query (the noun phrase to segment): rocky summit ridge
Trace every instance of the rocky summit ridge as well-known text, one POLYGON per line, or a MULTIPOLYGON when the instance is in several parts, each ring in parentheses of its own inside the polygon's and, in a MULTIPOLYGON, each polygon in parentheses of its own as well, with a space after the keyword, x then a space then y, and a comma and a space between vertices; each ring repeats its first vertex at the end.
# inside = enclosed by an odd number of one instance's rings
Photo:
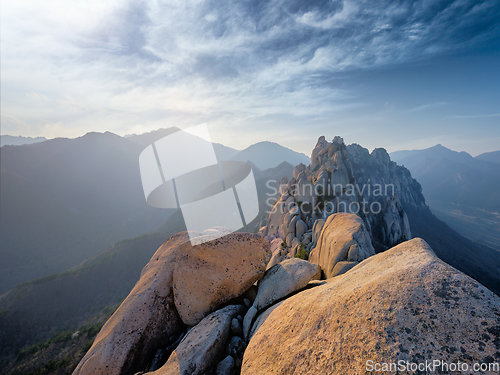
POLYGON ((289 180, 285 177, 278 182, 276 202, 270 211, 268 222, 262 230, 263 235, 282 239, 280 253, 272 253, 275 264, 288 256, 308 257, 316 246, 322 228, 328 216, 340 212, 356 214, 363 223, 376 251, 383 251, 412 238, 409 221, 404 207, 426 208, 420 185, 412 177, 408 170, 391 161, 385 149, 377 148, 370 154, 368 150, 356 144, 346 146, 342 138, 337 136, 330 143, 321 136, 312 152, 310 165, 299 164, 294 168, 293 177, 289 180))
MULTIPOLYGON (((372 153, 358 145, 346 146, 339 136, 328 142, 321 136, 311 155, 311 165, 296 165, 291 180, 282 179, 277 186, 276 201, 260 234, 236 233, 192 247, 186 231, 172 236, 160 247, 143 270, 139 281, 126 299, 104 326, 93 344, 76 369, 73 375, 128 374, 211 374, 222 375, 245 374, 365 374, 383 363, 396 367, 400 374, 420 373, 412 367, 426 361, 440 360, 441 366, 485 364, 477 373, 488 374, 498 373, 500 358, 500 298, 479 283, 439 259, 423 239, 413 238, 404 207, 426 208, 420 186, 406 169, 393 163, 384 149, 375 149, 372 153)), ((454 373, 448 367, 434 367, 430 373, 454 373)))

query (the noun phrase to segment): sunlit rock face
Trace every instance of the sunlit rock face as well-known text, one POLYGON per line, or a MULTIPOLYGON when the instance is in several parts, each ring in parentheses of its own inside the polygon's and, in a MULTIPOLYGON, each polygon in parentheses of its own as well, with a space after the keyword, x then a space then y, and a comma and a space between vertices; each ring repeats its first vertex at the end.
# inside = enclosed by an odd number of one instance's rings
POLYGON ((426 207, 420 185, 412 177, 408 170, 391 161, 386 149, 376 149, 371 153, 366 149, 356 144, 346 146, 342 138, 337 136, 330 142, 321 136, 311 154, 311 165, 300 164, 296 166, 291 180, 283 179, 278 184, 279 191, 276 202, 272 208, 263 234, 271 237, 282 238, 284 246, 290 249, 288 253, 293 257, 304 250, 308 255, 316 245, 320 232, 316 230, 329 216, 338 213, 353 213, 361 218, 371 238, 376 251, 383 251, 412 238, 409 222, 403 207, 426 207))
MULTIPOLYGON (((338 374, 355 375, 378 372, 386 374, 450 373, 473 373, 469 371, 448 371, 439 367, 427 371, 412 371, 376 368, 383 363, 420 363, 439 359, 446 363, 488 364, 500 360, 500 298, 474 280, 438 259, 425 241, 416 238, 365 260, 343 275, 328 279, 325 284, 299 293, 269 308, 257 320, 244 356, 241 374, 338 374)), ((480 372, 486 374, 496 374, 497 370, 480 372)))
MULTIPOLYGON (((189 327, 196 325, 211 313, 222 307, 231 300, 242 295, 257 281, 263 277, 271 256, 268 240, 259 235, 246 233, 234 233, 193 247, 187 232, 180 232, 163 243, 143 270, 140 279, 128 296, 103 327, 89 350, 74 371, 73 375, 112 375, 133 374, 144 369, 153 358, 158 348, 166 347, 189 327)), ((219 359, 211 350, 207 350, 210 354, 198 360, 194 360, 202 373, 204 368, 219 359)), ((222 314, 226 323, 239 314, 243 314, 239 307, 235 307, 230 314, 222 314)), ((216 326, 215 330, 225 332, 219 346, 225 346, 227 324, 223 324, 224 329, 216 326)), ((181 362, 185 360, 186 355, 177 352, 181 362)), ((213 345, 203 341, 202 347, 213 345)))

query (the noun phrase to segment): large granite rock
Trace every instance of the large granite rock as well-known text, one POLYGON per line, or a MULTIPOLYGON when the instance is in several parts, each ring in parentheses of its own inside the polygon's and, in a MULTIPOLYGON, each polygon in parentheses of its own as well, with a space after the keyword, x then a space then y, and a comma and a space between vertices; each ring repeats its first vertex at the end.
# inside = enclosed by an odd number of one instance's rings
POLYGON ((306 374, 338 374, 355 375, 367 373, 367 364, 399 362, 419 363, 438 359, 448 363, 487 363, 500 361, 500 298, 477 282, 438 259, 426 243, 420 239, 414 239, 364 261, 345 274, 332 279, 326 284, 300 293, 282 302, 265 316, 260 315, 256 331, 250 341, 244 356, 242 374, 262 374, 283 373, 306 374))
POLYGON ((269 269, 262 280, 258 283, 258 292, 253 304, 245 316, 243 325, 244 337, 248 337, 253 321, 258 312, 266 308, 266 307, 306 286, 311 279, 319 279, 320 275, 319 267, 308 262, 297 258, 287 259, 269 269))
POLYGON ((186 325, 193 326, 206 316, 224 303, 240 295, 247 290, 250 286, 263 277, 268 263, 271 257, 269 241, 258 235, 243 233, 234 233, 221 238, 193 247, 186 243, 180 250, 179 255, 174 266, 173 278, 174 282, 174 299, 177 310, 181 318, 186 325))
POLYGON ((306 286, 308 282, 314 279, 319 279, 320 271, 318 266, 297 258, 294 258, 285 260, 269 269, 258 283, 258 292, 255 300, 253 306, 259 311, 270 305, 276 301, 306 286))
POLYGON ((325 219, 317 219, 319 220, 315 220, 313 225, 312 232, 312 241, 315 246, 320 238, 321 232, 326 221, 325 219))
POLYGON ((370 236, 364 225, 363 220, 354 214, 346 213, 338 213, 329 216, 322 229, 320 237, 316 246, 310 253, 309 258, 310 262, 319 265, 326 278, 335 277, 334 269, 337 263, 341 261, 345 261, 349 259, 353 261, 361 261, 375 254, 375 251, 372 245, 370 236), (350 259, 349 256, 350 252, 354 253, 350 259))
POLYGON ((173 288, 173 279, 174 265, 178 255, 178 251, 189 239, 186 231, 170 237, 156 252, 150 261, 142 271, 140 279, 128 296, 104 326, 96 338, 93 345, 80 362, 72 375, 107 375, 133 373, 144 369, 150 358, 159 347, 165 347, 169 336, 184 331, 184 325, 175 308, 173 288))
POLYGON ((156 375, 202 375, 213 373, 219 361, 223 358, 224 352, 229 336, 231 323, 232 319, 244 311, 244 307, 240 305, 231 305, 212 313, 205 318, 193 328, 188 333, 171 355, 166 363, 159 369, 149 374, 156 375))
POLYGON ((229 300, 240 295, 256 281, 263 277, 270 256, 268 240, 258 235, 242 233, 236 233, 193 247, 186 232, 182 232, 171 237, 160 247, 143 270, 139 281, 129 295, 105 325, 96 338, 93 345, 74 371, 75 375, 125 374, 140 371, 152 360, 158 348, 167 346, 168 338, 185 330, 185 325, 194 325, 229 300))

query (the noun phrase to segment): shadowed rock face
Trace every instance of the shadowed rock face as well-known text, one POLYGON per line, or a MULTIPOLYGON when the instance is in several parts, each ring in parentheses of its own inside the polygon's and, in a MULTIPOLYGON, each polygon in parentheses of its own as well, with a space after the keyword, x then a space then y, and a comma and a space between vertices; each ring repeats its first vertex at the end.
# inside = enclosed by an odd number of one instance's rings
POLYGON ((143 270, 139 281, 124 302, 107 322, 96 338, 93 345, 74 371, 74 375, 131 374, 144 369, 154 355, 157 348, 167 346, 168 338, 185 330, 186 325, 194 325, 229 300, 240 295, 264 275, 266 265, 270 258, 269 244, 266 239, 258 235, 243 233, 233 233, 222 238, 192 247, 186 231, 171 237, 161 246, 143 270))
POLYGON ((150 373, 156 375, 204 375, 210 373, 213 368, 222 357, 229 333, 232 319, 245 311, 243 306, 235 305, 231 305, 217 311, 209 315, 191 330, 174 351, 165 365, 158 370, 150 373))
POLYGON ((417 363, 437 359, 451 363, 500 362, 500 298, 472 279, 438 259, 428 245, 422 239, 414 239, 367 259, 345 274, 329 280, 327 284, 300 293, 286 300, 259 318, 258 324, 245 353, 241 374, 264 374, 279 373, 302 374, 365 374, 368 360, 380 363, 402 360, 417 363))

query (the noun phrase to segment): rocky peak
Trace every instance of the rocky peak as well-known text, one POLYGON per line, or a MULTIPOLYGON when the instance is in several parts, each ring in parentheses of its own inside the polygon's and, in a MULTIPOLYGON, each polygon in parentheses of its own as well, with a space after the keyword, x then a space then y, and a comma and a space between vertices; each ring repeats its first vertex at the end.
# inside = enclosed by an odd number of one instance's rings
POLYGON ((306 165, 305 165, 302 163, 301 163, 295 167, 293 171, 292 176, 293 178, 297 179, 300 174, 306 170, 306 165))
POLYGON ((391 162, 390 156, 384 148, 377 148, 373 150, 371 155, 381 162, 382 164, 387 165, 391 162))
POLYGON ((290 249, 288 256, 295 256, 303 248, 308 255, 317 244, 312 240, 313 227, 318 220, 326 220, 330 215, 341 212, 354 213, 362 219, 372 239, 373 245, 377 251, 385 250, 403 241, 411 239, 411 233, 408 219, 403 207, 409 205, 416 207, 426 207, 420 185, 412 178, 409 171, 393 162, 385 149, 377 148, 371 152, 357 144, 346 146, 342 137, 336 136, 329 142, 321 135, 312 151, 310 165, 298 164, 293 171, 293 178, 288 181, 280 180, 280 191, 275 204, 271 211, 267 225, 263 230, 264 235, 282 238, 284 245, 290 249))
POLYGON ((332 142, 332 143, 342 145, 344 144, 344 141, 342 137, 336 136, 335 136, 332 142))

